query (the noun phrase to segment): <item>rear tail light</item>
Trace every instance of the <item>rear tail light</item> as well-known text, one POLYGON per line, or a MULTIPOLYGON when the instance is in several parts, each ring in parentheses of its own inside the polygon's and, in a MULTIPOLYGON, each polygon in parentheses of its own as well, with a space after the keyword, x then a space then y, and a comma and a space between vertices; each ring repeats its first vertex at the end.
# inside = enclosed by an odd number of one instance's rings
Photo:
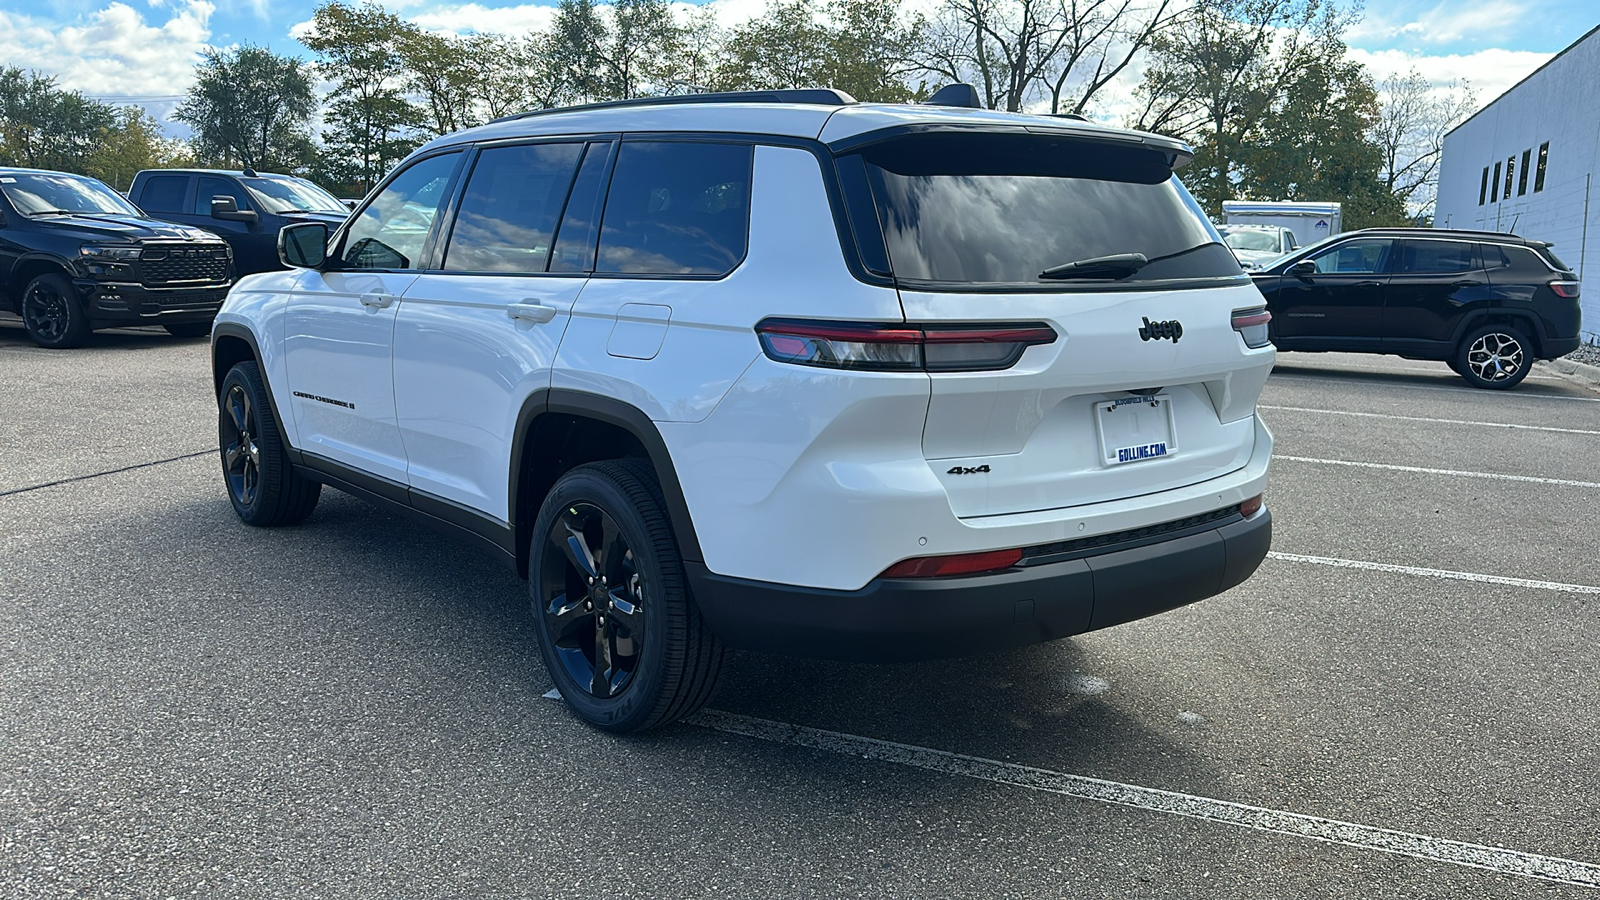
POLYGON ((1241 335, 1247 347, 1254 349, 1269 346, 1268 323, 1271 319, 1271 315, 1264 306, 1233 311, 1231 320, 1232 328, 1241 335))
POLYGON ((1045 323, 1014 323, 986 325, 867 324, 768 319, 755 326, 765 354, 776 362, 855 370, 951 372, 1007 369, 1016 363, 1028 346, 1053 343, 1058 334, 1045 323))
POLYGON ((1263 507, 1263 495, 1259 494, 1242 502, 1240 506, 1240 511, 1243 516, 1247 518, 1258 512, 1263 507))
POLYGON ((883 572, 881 578, 920 578, 970 575, 1003 570, 1016 565, 1022 558, 1022 549, 1011 549, 976 553, 926 557, 907 559, 895 564, 883 572))
POLYGON ((1581 282, 1575 281, 1556 281, 1548 283, 1551 290, 1559 297, 1566 299, 1575 299, 1579 298, 1581 282))

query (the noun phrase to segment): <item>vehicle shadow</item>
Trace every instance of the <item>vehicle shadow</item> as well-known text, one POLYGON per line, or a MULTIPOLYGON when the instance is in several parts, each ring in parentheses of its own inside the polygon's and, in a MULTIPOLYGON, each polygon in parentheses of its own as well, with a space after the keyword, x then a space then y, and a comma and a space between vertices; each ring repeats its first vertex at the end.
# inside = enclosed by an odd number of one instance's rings
MULTIPOLYGON (((98 330, 91 333, 84 347, 78 350, 109 349, 130 349, 195 344, 209 341, 209 337, 193 338, 176 338, 158 326, 131 326, 98 330)), ((0 314, 0 349, 33 349, 42 352, 50 352, 37 347, 30 339, 20 318, 7 314, 0 314)))
POLYGON ((1312 378, 1334 380, 1355 385, 1376 385, 1451 389, 1467 394, 1487 396, 1509 396, 1537 394, 1556 396, 1585 396, 1584 392, 1575 386, 1559 382, 1533 382, 1540 372, 1536 368, 1528 380, 1507 391, 1476 389, 1442 363, 1417 362, 1414 366, 1437 366, 1438 372, 1405 369, 1357 368, 1331 361, 1320 363, 1313 358, 1296 357, 1289 359, 1280 356, 1272 371, 1272 377, 1284 375, 1294 378, 1312 378))

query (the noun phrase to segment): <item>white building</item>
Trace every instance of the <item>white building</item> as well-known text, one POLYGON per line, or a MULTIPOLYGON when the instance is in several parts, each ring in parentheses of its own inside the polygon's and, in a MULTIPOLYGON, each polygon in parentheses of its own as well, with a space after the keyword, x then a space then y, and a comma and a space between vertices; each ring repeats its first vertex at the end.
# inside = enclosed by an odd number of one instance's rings
POLYGON ((1434 227, 1512 232, 1524 237, 1552 242, 1555 254, 1583 277, 1582 297, 1585 338, 1600 339, 1600 30, 1598 26, 1445 136, 1441 158, 1434 227))

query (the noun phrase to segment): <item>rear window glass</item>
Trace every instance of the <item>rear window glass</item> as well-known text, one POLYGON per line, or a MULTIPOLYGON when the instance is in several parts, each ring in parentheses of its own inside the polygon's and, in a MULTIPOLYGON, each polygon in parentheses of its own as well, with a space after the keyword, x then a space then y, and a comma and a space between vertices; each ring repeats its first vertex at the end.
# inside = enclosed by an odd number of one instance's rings
POLYGON ((721 275, 732 271, 745 256, 753 149, 751 145, 713 143, 637 141, 622 144, 603 213, 597 272, 668 275, 721 275))
POLYGON ((947 133, 909 136, 862 150, 893 272, 899 281, 946 285, 1002 284, 1062 287, 1241 276, 1240 265, 1191 196, 1171 173, 1165 155, 1155 151, 1051 136, 947 133), (1079 261, 1136 253, 1147 259, 1137 271, 1066 280, 1040 279, 1043 271, 1079 261))

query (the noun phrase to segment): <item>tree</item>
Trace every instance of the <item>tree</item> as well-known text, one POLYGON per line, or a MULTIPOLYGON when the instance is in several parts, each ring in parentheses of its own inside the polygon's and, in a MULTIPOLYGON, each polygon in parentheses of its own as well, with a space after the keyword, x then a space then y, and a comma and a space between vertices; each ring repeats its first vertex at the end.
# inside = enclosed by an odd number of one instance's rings
POLYGON ((907 77, 923 68, 919 58, 927 22, 921 17, 902 14, 901 0, 832 0, 823 6, 812 0, 771 0, 764 14, 734 29, 727 43, 727 59, 718 73, 719 86, 729 89, 765 89, 799 87, 835 87, 863 101, 903 102, 918 98, 927 92, 907 85, 907 77))
POLYGON ((1176 21, 1173 0, 1158 0, 1140 6, 1132 0, 1062 0, 1065 16, 1064 27, 1065 39, 1056 58, 1047 65, 1042 80, 1050 96, 1050 112, 1083 114, 1092 98, 1124 72, 1137 56, 1176 21))
POLYGON ((1353 14, 1341 11, 1326 0, 1196 0, 1178 23, 1152 39, 1146 79, 1138 90, 1144 105, 1131 124, 1146 130, 1175 134, 1196 144, 1196 159, 1186 172, 1185 181, 1213 214, 1240 190, 1234 160, 1245 144, 1254 140, 1299 73, 1345 56, 1346 49, 1340 36, 1353 14))
POLYGON ((475 51, 487 49, 480 40, 475 48, 471 39, 428 32, 410 23, 405 23, 395 40, 395 49, 405 73, 405 86, 408 91, 423 98, 424 127, 435 135, 448 133, 481 123, 475 113, 476 99, 484 93, 477 88, 488 77, 490 59, 475 55, 475 51))
POLYGON ((0 68, 0 163, 81 173, 107 131, 117 122, 114 107, 88 98, 78 91, 62 91, 56 87, 54 78, 15 67, 0 68))
POLYGON ((314 11, 311 30, 301 41, 319 55, 316 71, 334 84, 326 114, 325 142, 333 153, 344 154, 352 162, 360 190, 364 192, 420 142, 416 130, 426 116, 404 96, 407 80, 399 45, 407 30, 404 22, 372 1, 355 8, 336 0, 330 0, 314 11))
POLYGON ((1380 111, 1370 135, 1382 154, 1382 176, 1387 190, 1413 211, 1425 214, 1433 205, 1437 184, 1437 174, 1444 136, 1476 110, 1476 95, 1466 82, 1452 81, 1438 87, 1433 86, 1414 68, 1406 76, 1392 75, 1378 89, 1380 111))
POLYGON ((317 107, 309 65, 294 57, 277 55, 263 47, 246 44, 230 50, 206 48, 196 69, 196 82, 172 117, 193 127, 196 156, 208 162, 267 170, 293 170, 306 165, 310 151, 310 120, 317 107))
POLYGON ((125 106, 115 111, 114 121, 84 163, 83 173, 99 178, 119 190, 128 190, 135 174, 142 169, 183 167, 194 163, 191 152, 182 142, 166 137, 161 123, 139 106, 125 106))
POLYGON ((630 98, 666 91, 677 67, 682 34, 667 0, 614 0, 605 16, 594 0, 561 0, 547 46, 563 100, 587 102, 630 98))

